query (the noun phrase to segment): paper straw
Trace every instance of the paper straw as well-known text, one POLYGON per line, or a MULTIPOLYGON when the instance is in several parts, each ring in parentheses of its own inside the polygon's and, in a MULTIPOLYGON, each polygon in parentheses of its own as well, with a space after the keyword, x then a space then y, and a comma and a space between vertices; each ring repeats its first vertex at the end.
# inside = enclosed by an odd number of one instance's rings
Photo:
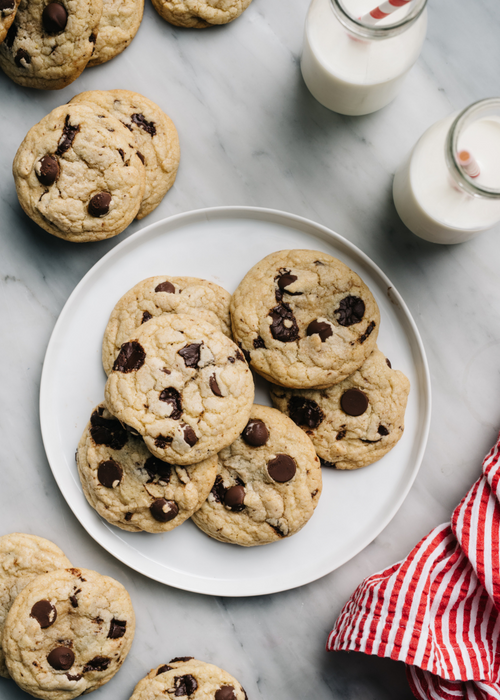
POLYGON ((469 151, 463 150, 458 153, 458 162, 461 167, 464 171, 469 177, 474 178, 478 177, 480 173, 480 169, 478 163, 469 151))
POLYGON ((375 24, 400 8, 408 4, 411 0, 386 0, 371 11, 361 16, 359 19, 363 24, 375 24))

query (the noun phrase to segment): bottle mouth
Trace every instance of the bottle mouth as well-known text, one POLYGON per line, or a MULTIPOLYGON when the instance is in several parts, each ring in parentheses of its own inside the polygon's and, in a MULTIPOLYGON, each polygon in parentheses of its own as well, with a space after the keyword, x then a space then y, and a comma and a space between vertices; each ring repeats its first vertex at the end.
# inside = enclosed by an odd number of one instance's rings
MULTIPOLYGON (((352 14, 346 7, 344 0, 330 0, 331 7, 338 19, 345 28, 357 36, 369 39, 384 39, 395 36, 405 31, 420 17, 427 5, 427 0, 414 0, 413 5, 408 12, 403 18, 396 22, 381 25, 368 24, 352 14)), ((376 6, 377 0, 374 0, 373 5, 376 6)), ((379 0, 379 5, 382 1, 383 0, 379 0)))
POLYGON ((500 98, 489 98, 474 103, 460 112, 452 124, 448 132, 445 144, 445 156, 447 165, 455 181, 461 189, 475 196, 479 196, 500 199, 500 188, 491 188, 477 183, 474 178, 465 172, 459 161, 459 149, 458 144, 461 133, 476 120, 490 116, 496 116, 500 121, 500 98))

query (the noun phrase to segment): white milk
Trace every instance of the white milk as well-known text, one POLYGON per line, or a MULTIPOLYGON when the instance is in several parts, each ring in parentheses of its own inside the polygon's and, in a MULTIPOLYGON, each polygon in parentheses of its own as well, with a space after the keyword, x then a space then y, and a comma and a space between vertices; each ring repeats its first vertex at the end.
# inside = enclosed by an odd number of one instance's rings
MULTIPOLYGON (((445 144, 450 129, 456 117, 456 114, 436 123, 424 133, 406 160, 396 173, 393 190, 395 205, 399 215, 405 224, 413 233, 429 241, 446 244, 457 243, 468 240, 500 221, 500 197, 492 198, 464 191, 453 178, 446 161, 445 144)), ((468 150, 480 165, 480 175, 472 181, 477 186, 500 190, 500 116, 490 115, 468 124, 458 135, 457 151, 468 150)))
MULTIPOLYGON (((315 98, 327 108, 345 115, 359 115, 371 113, 389 104, 395 97, 405 76, 419 56, 426 32, 427 22, 427 9, 399 35, 378 39, 362 39, 349 32, 339 20, 332 9, 330 0, 313 0, 306 20, 301 68, 306 85, 315 98)), ((342 0, 346 11, 356 18, 372 10, 379 4, 380 0, 342 0)), ((415 0, 379 22, 376 27, 388 26, 401 21, 413 8, 415 0)))

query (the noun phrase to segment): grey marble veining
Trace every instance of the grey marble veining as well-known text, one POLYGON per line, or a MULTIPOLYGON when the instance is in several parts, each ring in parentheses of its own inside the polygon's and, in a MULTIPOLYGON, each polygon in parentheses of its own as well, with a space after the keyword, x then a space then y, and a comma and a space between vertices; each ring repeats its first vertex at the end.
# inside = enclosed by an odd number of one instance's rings
MULTIPOLYGON (((461 246, 444 248, 416 239, 400 222, 391 201, 393 171, 419 136, 434 121, 478 99, 499 95, 500 5, 496 0, 478 0, 473 4, 448 0, 430 0, 428 40, 397 101, 379 113, 359 118, 342 117, 326 110, 308 94, 298 68, 307 0, 255 0, 241 18, 229 26, 202 31, 181 31, 160 20, 147 0, 144 21, 130 49, 107 65, 87 70, 74 84, 56 93, 22 89, 0 74, 1 347, 0 384, 2 388, 0 456, 1 470, 0 532, 27 531, 55 540, 74 563, 117 577, 130 591, 139 621, 132 653, 117 677, 93 696, 98 700, 128 699, 135 683, 153 666, 178 655, 193 655, 221 665, 241 680, 251 700, 330 700, 410 700, 402 664, 355 654, 327 654, 324 649, 328 631, 346 599, 362 578, 403 557, 429 529, 445 520, 478 475, 482 458, 500 427, 500 279, 498 272, 500 226, 461 246), (305 587, 272 596, 242 599, 211 598, 167 588, 127 569, 101 549, 83 530, 60 495, 45 458, 39 427, 38 392, 44 352, 57 316, 77 282, 104 253, 139 228, 176 213, 202 207, 231 204, 255 205, 287 210, 325 224, 355 243, 381 266, 407 301, 423 337, 432 373, 433 417, 427 452, 415 485, 394 520, 369 547, 337 571, 305 587), (18 204, 11 175, 12 158, 29 128, 51 110, 85 89, 134 89, 156 100, 174 120, 180 133, 182 156, 177 182, 160 207, 143 222, 136 222, 120 237, 96 244, 71 245, 42 232, 24 216, 18 204)), ((11 700, 28 697, 10 683, 0 678, 0 697, 11 700)))

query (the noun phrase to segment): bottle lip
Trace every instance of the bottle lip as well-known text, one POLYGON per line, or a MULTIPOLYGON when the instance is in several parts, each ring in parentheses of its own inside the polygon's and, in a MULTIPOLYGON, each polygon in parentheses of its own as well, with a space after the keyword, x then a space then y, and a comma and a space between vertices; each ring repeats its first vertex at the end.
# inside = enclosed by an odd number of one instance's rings
POLYGON ((460 112, 453 122, 448 132, 445 143, 445 156, 447 165, 455 181, 461 189, 475 196, 481 196, 496 199, 500 199, 500 189, 490 188, 475 182, 463 169, 459 164, 458 159, 458 143, 460 135, 464 129, 481 116, 486 117, 490 115, 500 116, 500 98, 489 98, 475 102, 460 112))
MULTIPOLYGON (((340 22, 345 28, 359 37, 378 40, 385 39, 395 36, 405 31, 421 16, 425 9, 427 4, 427 0, 416 0, 415 5, 405 17, 398 22, 381 26, 368 25, 360 21, 360 19, 350 14, 344 5, 343 0, 330 0, 330 6, 340 22)), ((374 0, 374 5, 378 1, 374 0)))

